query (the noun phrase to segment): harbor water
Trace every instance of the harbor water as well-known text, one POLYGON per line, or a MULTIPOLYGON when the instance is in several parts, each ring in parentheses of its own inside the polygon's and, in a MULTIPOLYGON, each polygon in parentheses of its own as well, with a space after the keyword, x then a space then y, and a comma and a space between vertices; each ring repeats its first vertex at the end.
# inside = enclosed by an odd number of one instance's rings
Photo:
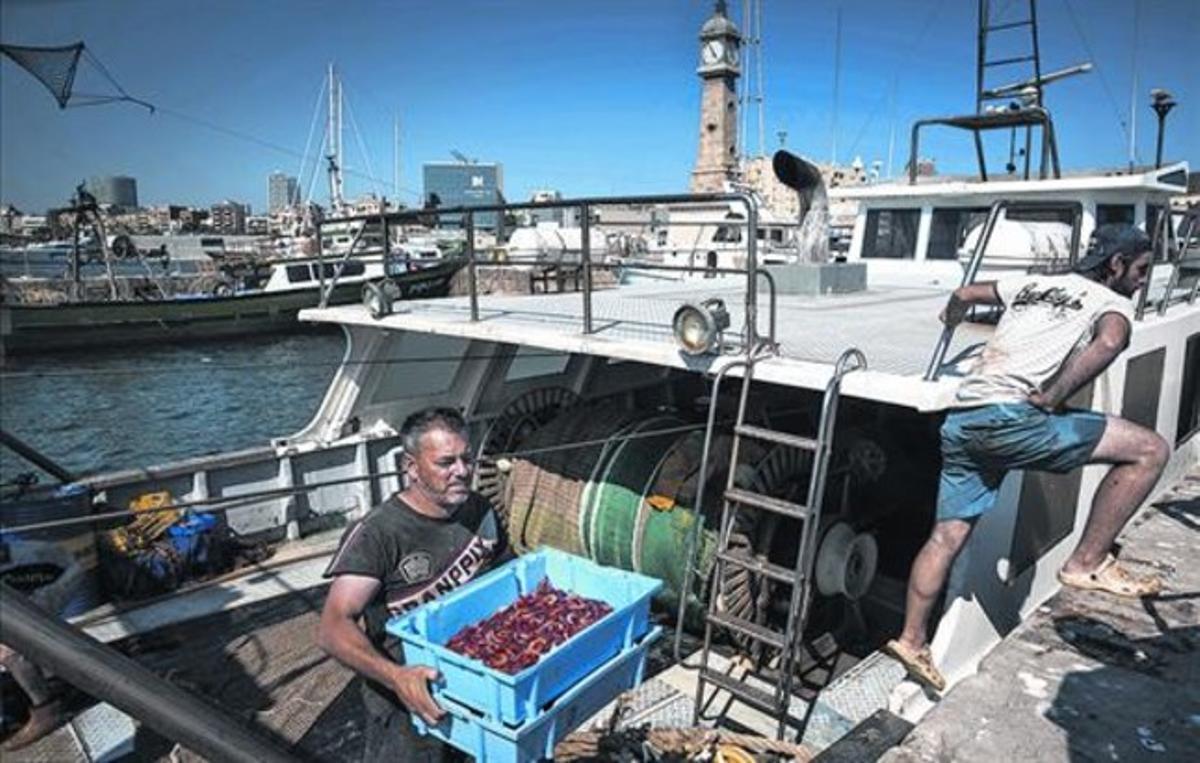
MULTIPOLYGON (((0 426, 68 469, 81 475, 160 464, 190 457, 264 445, 274 438, 292 434, 311 420, 343 356, 345 341, 341 332, 321 331, 186 344, 112 348, 7 358, 0 370, 0 426)), ((8 482, 21 473, 36 469, 5 448, 0 450, 0 482, 8 482)), ((54 479, 41 474, 42 483, 54 479)))

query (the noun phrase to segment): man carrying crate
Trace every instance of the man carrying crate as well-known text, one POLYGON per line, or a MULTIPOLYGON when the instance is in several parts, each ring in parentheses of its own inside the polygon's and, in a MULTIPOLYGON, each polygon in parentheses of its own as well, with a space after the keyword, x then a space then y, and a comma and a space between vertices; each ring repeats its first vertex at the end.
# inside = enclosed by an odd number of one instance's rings
POLYGON ((318 642, 323 650, 363 677, 366 715, 364 761, 439 761, 455 759, 456 752, 433 737, 417 735, 410 719, 413 712, 434 725, 445 715, 429 693, 429 682, 439 677, 431 667, 404 665, 401 643, 384 632, 387 620, 453 590, 506 559, 508 547, 499 521, 487 500, 470 490, 473 465, 467 425, 458 410, 435 407, 410 415, 401 428, 405 487, 348 528, 325 574, 333 579, 320 620, 318 642))

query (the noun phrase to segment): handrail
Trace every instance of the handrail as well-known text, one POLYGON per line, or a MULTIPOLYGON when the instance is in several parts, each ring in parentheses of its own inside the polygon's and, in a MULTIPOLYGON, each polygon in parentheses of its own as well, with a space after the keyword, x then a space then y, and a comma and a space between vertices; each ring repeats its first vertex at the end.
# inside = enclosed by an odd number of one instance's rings
MULTIPOLYGON (((1200 235, 1200 210, 1193 209, 1181 211, 1166 209, 1161 216, 1168 219, 1177 214, 1183 217, 1179 230, 1179 235, 1175 237, 1173 225, 1166 225, 1171 237, 1181 239, 1170 278, 1157 309, 1158 316, 1164 315, 1169 307, 1174 291, 1177 287, 1194 240, 1200 235)), ((1198 277, 1185 300, 1189 304, 1193 303, 1200 288, 1200 277, 1198 277)), ((1195 266, 1200 269, 1200 262, 1195 266)))
POLYGON ((0 604, 5 615, 0 622, 0 635, 4 642, 35 662, 52 670, 67 682, 98 699, 109 702, 172 741, 177 741, 208 759, 238 763, 287 763, 298 759, 281 745, 285 741, 269 735, 257 724, 247 725, 224 710, 186 691, 123 654, 50 615, 6 583, 0 583, 0 604))
MULTIPOLYGON (((1152 246, 1150 259, 1147 268, 1144 283, 1139 291, 1135 311, 1135 320, 1140 321, 1144 319, 1156 262, 1161 253, 1164 261, 1169 259, 1171 231, 1170 220, 1171 215, 1169 208, 1164 214, 1160 214, 1156 224, 1157 230, 1152 233, 1152 246)), ((1169 285, 1166 296, 1169 296, 1170 291, 1169 285)))
MULTIPOLYGON (((1073 214, 1072 231, 1068 255, 1068 262, 1072 267, 1077 263, 1080 249, 1083 208, 1081 202, 1037 201, 1021 201, 1017 202, 1001 199, 993 203, 982 231, 966 270, 960 288, 969 285, 974 282, 989 243, 1002 213, 1007 214, 1007 210, 1070 210, 1073 214)), ((946 326, 942 331, 923 378, 927 381, 936 381, 939 372, 954 333, 954 327, 946 326)))
MULTIPOLYGON (((342 262, 348 259, 367 224, 378 220, 385 229, 394 223, 418 222, 433 216, 462 215, 467 236, 466 245, 468 281, 472 322, 479 322, 477 271, 477 254, 475 250, 475 215, 490 212, 503 213, 520 210, 579 208, 584 214, 581 223, 584 273, 583 306, 583 329, 585 334, 593 333, 592 320, 592 288, 591 269, 598 264, 591 261, 590 240, 590 210, 597 206, 692 204, 731 202, 741 204, 746 210, 745 221, 735 221, 739 228, 745 224, 747 231, 745 273, 747 278, 744 307, 745 311, 745 347, 754 348, 761 344, 757 323, 758 302, 757 295, 759 271, 757 260, 758 206, 756 198, 748 192, 728 193, 674 194, 600 197, 591 197, 546 201, 514 202, 429 209, 416 209, 347 216, 319 222, 317 227, 318 257, 322 257, 321 229, 325 224, 362 222, 363 226, 342 262)), ((775 337, 776 309, 773 280, 769 280, 771 291, 768 340, 773 343, 775 337)), ((325 306, 336 284, 340 272, 335 272, 327 293, 323 281, 321 307, 325 306)), ((385 250, 391 244, 385 240, 385 250)))

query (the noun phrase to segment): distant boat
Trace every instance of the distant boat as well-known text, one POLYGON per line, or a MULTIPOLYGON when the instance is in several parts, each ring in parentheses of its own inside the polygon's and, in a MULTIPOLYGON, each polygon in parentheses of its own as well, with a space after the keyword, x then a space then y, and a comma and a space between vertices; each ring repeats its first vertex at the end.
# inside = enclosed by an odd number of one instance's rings
POLYGON ((447 296, 452 278, 463 263, 458 259, 435 260, 405 253, 385 257, 348 259, 334 283, 339 262, 312 258, 274 262, 263 284, 249 289, 222 283, 211 293, 180 294, 161 300, 91 300, 53 304, 25 304, 0 301, 0 356, 131 343, 182 341, 298 329, 297 311, 319 305, 322 280, 326 288, 333 287, 326 304, 335 305, 359 301, 364 283, 387 278, 399 287, 399 299, 447 296))

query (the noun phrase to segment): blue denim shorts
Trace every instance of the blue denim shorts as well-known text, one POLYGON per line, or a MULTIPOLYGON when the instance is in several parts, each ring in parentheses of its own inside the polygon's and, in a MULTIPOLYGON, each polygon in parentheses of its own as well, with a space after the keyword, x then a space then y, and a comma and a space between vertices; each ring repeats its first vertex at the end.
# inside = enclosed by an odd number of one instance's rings
POLYGON ((941 430, 942 467, 936 516, 938 520, 974 518, 991 509, 1001 482, 1009 470, 1020 469, 1065 473, 1088 463, 1105 430, 1107 420, 1103 413, 1075 410, 1049 413, 1029 403, 1015 402, 988 405, 953 411, 947 415, 941 430))

